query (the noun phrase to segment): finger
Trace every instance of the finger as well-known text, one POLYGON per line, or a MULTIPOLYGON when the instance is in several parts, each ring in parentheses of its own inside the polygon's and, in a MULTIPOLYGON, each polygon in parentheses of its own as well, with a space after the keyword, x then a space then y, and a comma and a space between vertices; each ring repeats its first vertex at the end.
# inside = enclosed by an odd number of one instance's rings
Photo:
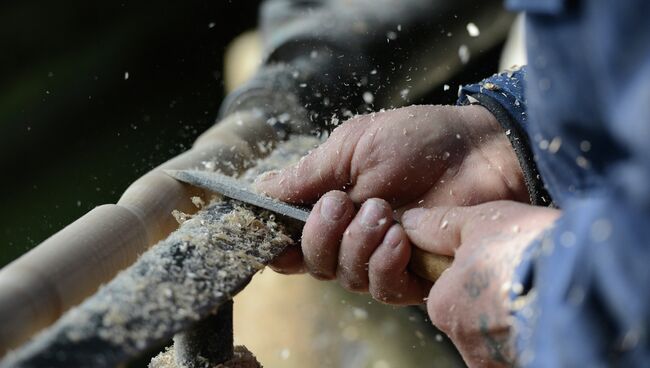
POLYGON ((340 245, 337 273, 337 278, 343 287, 351 291, 368 291, 368 263, 371 255, 382 241, 386 232, 393 223, 391 208, 385 200, 372 198, 366 201, 345 231, 340 245))
POLYGON ((453 256, 464 239, 472 241, 498 234, 531 232, 536 235, 555 220, 560 213, 556 210, 508 201, 496 201, 469 207, 440 207, 429 209, 418 208, 406 211, 401 218, 404 228, 413 244, 431 253, 453 256))
POLYGON ((283 274, 297 274, 305 272, 303 257, 300 247, 296 246, 290 246, 285 249, 283 253, 276 257, 269 265, 270 268, 276 272, 283 274))
POLYGON ((358 134, 361 129, 350 120, 334 131, 328 140, 309 154, 301 159, 298 164, 281 170, 267 173, 259 177, 254 184, 257 190, 284 201, 296 203, 312 203, 324 193, 331 190, 343 190, 350 181, 350 166, 355 146, 354 142, 358 139, 358 134))
POLYGON ((492 279, 496 275, 483 265, 494 265, 494 261, 486 258, 490 255, 479 255, 480 261, 476 263, 472 262, 468 265, 462 261, 444 272, 432 287, 427 300, 427 310, 431 323, 444 332, 452 339, 469 366, 481 366, 485 362, 480 360, 492 352, 484 350, 485 344, 481 343, 487 333, 495 341, 502 341, 497 348, 503 352, 508 352, 509 314, 510 306, 506 305, 507 296, 499 294, 498 289, 502 289, 503 282, 511 277, 492 279))
POLYGON ((401 221, 408 236, 413 244, 426 251, 432 253, 450 256, 454 256, 456 250, 461 242, 461 236, 463 227, 466 223, 469 210, 463 207, 439 207, 431 209, 417 208, 406 211, 401 217, 401 221))
POLYGON ((331 279, 335 278, 338 259, 339 246, 344 232, 354 215, 355 211, 353 203, 344 192, 332 191, 323 196, 314 207, 303 229, 302 242, 302 250, 306 269, 315 277, 319 279, 331 279))
POLYGON ((431 323, 439 329, 452 337, 453 333, 458 330, 458 328, 461 324, 458 320, 457 316, 459 315, 458 310, 465 307, 459 301, 462 291, 455 287, 457 277, 454 272, 455 268, 450 268, 441 275, 431 289, 428 296, 426 306, 431 323))
POLYGON ((369 291, 374 298, 385 303, 396 304, 421 304, 431 287, 431 283, 416 276, 408 271, 408 266, 411 254, 411 245, 402 227, 398 224, 394 224, 388 231, 381 244, 372 255, 369 262, 369 291))

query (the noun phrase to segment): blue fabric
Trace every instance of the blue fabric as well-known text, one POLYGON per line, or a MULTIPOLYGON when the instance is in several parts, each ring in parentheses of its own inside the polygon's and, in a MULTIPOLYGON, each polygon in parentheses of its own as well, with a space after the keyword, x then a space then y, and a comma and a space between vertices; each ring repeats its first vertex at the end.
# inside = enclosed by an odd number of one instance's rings
POLYGON ((526 111, 526 102, 524 92, 525 82, 524 78, 526 67, 522 67, 515 70, 494 75, 476 84, 465 86, 460 90, 459 101, 460 105, 466 103, 469 95, 480 94, 486 95, 494 100, 504 107, 517 122, 526 130, 528 123, 528 119, 526 111))
POLYGON ((531 245, 530 257, 520 267, 516 281, 530 286, 516 304, 519 361, 525 366, 536 367, 618 366, 640 367, 650 365, 650 349, 648 338, 650 327, 650 29, 647 19, 650 15, 650 0, 609 1, 601 0, 577 1, 509 0, 507 4, 515 9, 527 11, 527 43, 530 63, 524 72, 507 76, 494 76, 478 85, 464 87, 461 100, 469 94, 479 92, 492 97, 511 113, 528 134, 540 173, 556 205, 562 209, 563 215, 542 239, 531 245), (526 115, 513 101, 526 101, 526 115), (486 90, 485 83, 495 83, 497 90, 486 90), (526 78, 525 99, 522 78, 524 73, 526 78))

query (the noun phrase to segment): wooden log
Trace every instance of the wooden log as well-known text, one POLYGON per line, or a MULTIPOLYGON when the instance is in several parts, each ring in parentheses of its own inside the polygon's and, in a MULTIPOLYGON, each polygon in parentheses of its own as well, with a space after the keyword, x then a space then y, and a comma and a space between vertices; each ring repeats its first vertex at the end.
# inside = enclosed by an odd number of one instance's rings
POLYGON ((83 295, 87 295, 95 291, 98 285, 112 278, 117 270, 127 267, 133 260, 133 254, 144 253, 146 241, 146 232, 136 216, 128 210, 116 205, 104 205, 96 208, 75 222, 53 236, 40 246, 35 248, 0 271, 0 343, 5 349, 25 340, 40 328, 52 323, 72 304, 80 302, 83 295))
POLYGON ((0 351, 0 355, 23 342, 37 331, 51 324, 65 311, 96 291, 100 284, 110 281, 118 272, 134 262, 136 258, 157 241, 167 236, 178 224, 171 214, 172 210, 177 209, 187 213, 193 213, 198 209, 191 203, 190 197, 202 194, 195 189, 177 182, 160 171, 164 169, 181 169, 205 166, 231 174, 241 172, 257 158, 267 153, 262 147, 271 145, 278 139, 274 131, 258 113, 236 113, 226 118, 202 135, 191 149, 149 172, 130 186, 116 205, 100 206, 57 233, 0 271, 0 351))
POLYGON ((208 316, 245 286, 253 275, 294 241, 289 230, 270 213, 255 207, 244 206, 233 200, 218 200, 182 224, 180 228, 143 255, 138 261, 77 307, 69 311, 51 327, 2 361, 0 367, 112 367, 138 355, 166 341, 178 332, 187 330, 208 316))

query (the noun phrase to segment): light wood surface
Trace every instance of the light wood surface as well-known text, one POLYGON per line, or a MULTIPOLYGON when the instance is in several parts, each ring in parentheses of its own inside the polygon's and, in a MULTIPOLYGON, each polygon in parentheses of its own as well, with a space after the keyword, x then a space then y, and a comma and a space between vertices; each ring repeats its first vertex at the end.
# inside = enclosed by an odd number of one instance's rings
POLYGON ((412 247, 412 251, 409 266, 412 271, 419 276, 430 281, 435 282, 446 269, 450 267, 453 261, 453 257, 428 253, 417 247, 412 247))
POLYGON ((277 138, 272 128, 256 114, 239 113, 230 116, 204 133, 190 150, 161 165, 134 182, 124 193, 117 204, 109 204, 97 207, 7 266, 0 271, 0 355, 10 348, 17 346, 41 329, 51 324, 65 311, 95 292, 100 285, 112 279, 118 272, 131 264, 148 248, 177 228, 178 224, 171 213, 174 209, 193 214, 197 209, 191 202, 190 197, 203 194, 196 189, 180 183, 164 174, 163 169, 186 169, 199 167, 209 162, 212 168, 230 174, 240 172, 263 154, 258 143, 262 142, 267 146, 272 145, 277 138))

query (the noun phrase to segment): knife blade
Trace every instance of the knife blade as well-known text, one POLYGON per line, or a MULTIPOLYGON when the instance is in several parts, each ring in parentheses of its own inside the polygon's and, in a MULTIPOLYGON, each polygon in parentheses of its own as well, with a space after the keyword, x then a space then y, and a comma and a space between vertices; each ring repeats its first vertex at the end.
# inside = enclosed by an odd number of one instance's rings
POLYGON ((271 211, 278 214, 286 216, 304 223, 307 219, 311 210, 310 208, 288 204, 252 191, 248 183, 219 173, 199 170, 165 170, 166 173, 177 180, 190 184, 196 187, 204 189, 221 194, 227 197, 271 211))

